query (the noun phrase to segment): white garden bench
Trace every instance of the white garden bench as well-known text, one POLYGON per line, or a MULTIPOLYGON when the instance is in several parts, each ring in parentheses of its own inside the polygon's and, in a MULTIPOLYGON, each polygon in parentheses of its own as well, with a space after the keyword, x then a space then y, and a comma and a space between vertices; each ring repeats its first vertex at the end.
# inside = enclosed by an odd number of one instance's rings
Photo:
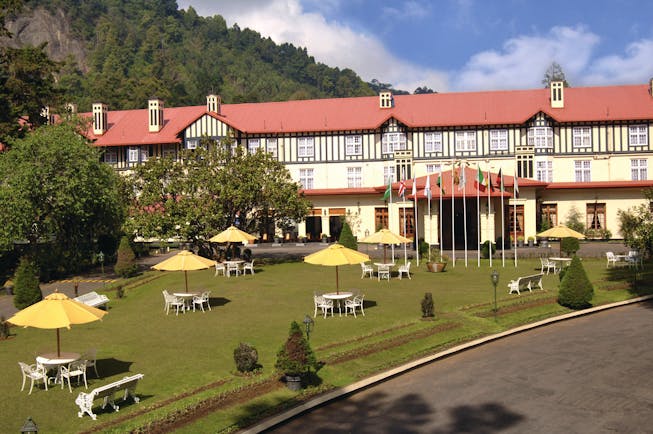
POLYGON ((103 410, 108 403, 115 411, 119 411, 119 407, 114 403, 114 396, 117 392, 124 391, 121 399, 125 401, 130 395, 136 404, 141 400, 135 394, 135 389, 139 380, 145 375, 136 373, 135 375, 125 377, 112 383, 98 387, 87 393, 81 392, 75 400, 75 402, 79 407, 78 417, 82 418, 85 412, 95 421, 97 417, 92 411, 93 403, 95 399, 103 398, 102 408, 103 410))
POLYGON ((542 282, 543 272, 538 274, 521 277, 515 280, 511 280, 508 284, 509 290, 508 292, 511 293, 515 292, 519 295, 521 291, 528 289, 531 293, 534 287, 539 286, 540 289, 543 290, 542 282))
POLYGON ((99 294, 94 291, 92 291, 74 298, 77 301, 93 307, 105 306, 109 302, 109 298, 103 294, 99 294))

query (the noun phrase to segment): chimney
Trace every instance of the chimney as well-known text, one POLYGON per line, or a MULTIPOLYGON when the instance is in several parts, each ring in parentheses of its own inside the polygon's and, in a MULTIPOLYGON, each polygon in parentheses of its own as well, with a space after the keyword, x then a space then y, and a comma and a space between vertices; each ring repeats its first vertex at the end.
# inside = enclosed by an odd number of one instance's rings
POLYGON ((67 103, 65 106, 65 110, 67 114, 77 114, 77 104, 73 103, 67 103))
POLYGON ((213 94, 209 94, 207 97, 207 112, 216 114, 220 114, 221 108, 221 97, 218 95, 213 94))
POLYGON ((108 125, 108 119, 107 121, 108 113, 108 109, 106 104, 100 103, 93 103, 92 107, 93 117, 93 133, 98 136, 102 135, 107 131, 108 125))
POLYGON ((390 108, 394 107, 394 100, 391 91, 381 91, 379 95, 379 107, 383 109, 390 108))
POLYGON ((550 96, 551 104, 551 108, 564 108, 564 85, 563 81, 551 81, 550 86, 551 98, 550 96))
POLYGON ((41 116, 46 119, 46 124, 53 124, 54 122, 54 117, 55 116, 50 113, 49 106, 44 106, 41 111, 41 116))
POLYGON ((164 119, 163 115, 164 105, 163 101, 155 97, 148 101, 148 118, 149 122, 148 124, 149 132, 154 133, 159 132, 163 128, 164 124, 164 119))
POLYGON ((653 79, 652 77, 649 81, 649 93, 652 97, 653 95, 653 79))

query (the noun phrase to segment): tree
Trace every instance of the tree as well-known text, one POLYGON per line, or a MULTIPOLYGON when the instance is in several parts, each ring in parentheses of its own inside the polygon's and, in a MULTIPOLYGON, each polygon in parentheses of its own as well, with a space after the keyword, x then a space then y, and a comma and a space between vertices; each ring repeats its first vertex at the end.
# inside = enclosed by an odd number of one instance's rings
POLYGON ((312 368, 317 368, 317 361, 315 355, 301 329, 297 321, 292 321, 288 337, 286 341, 277 353, 277 360, 274 367, 289 376, 301 376, 306 374, 312 368))
POLYGON ((136 257, 133 250, 130 245, 129 240, 125 235, 121 239, 117 254, 117 260, 114 269, 115 273, 122 277, 128 278, 136 274, 138 267, 136 263, 136 257))
POLYGON ((96 241, 103 236, 115 236, 119 231, 123 221, 125 212, 124 194, 121 180, 114 170, 99 160, 99 153, 77 132, 80 128, 71 121, 66 121, 60 124, 43 126, 28 134, 25 138, 12 141, 10 151, 0 154, 0 203, 0 247, 11 250, 17 241, 27 241, 31 253, 36 257, 39 251, 50 258, 40 264, 42 278, 45 265, 64 271, 76 271, 90 263, 96 241))
POLYGON ((578 256, 574 256, 561 281, 558 299, 558 303, 563 306, 573 309, 583 309, 591 306, 591 302, 593 295, 593 287, 586 273, 578 256))
POLYGON ((565 88, 570 86, 565 77, 564 71, 563 71, 561 66, 557 62, 552 62, 545 72, 542 82, 545 88, 549 88, 552 81, 562 81, 565 88))
POLYGON ((648 199, 649 203, 644 204, 625 210, 619 210, 618 215, 620 231, 626 245, 642 254, 653 255, 653 211, 651 210, 650 203, 653 199, 653 189, 645 189, 644 196, 648 199))
POLYGON ((14 282, 14 304, 17 309, 23 309, 43 299, 39 284, 38 272, 36 267, 31 260, 26 257, 23 257, 15 273, 14 282))
POLYGON ((413 93, 416 94, 423 94, 438 93, 426 86, 422 86, 415 89, 413 93))
POLYGON ((339 239, 339 243, 346 247, 351 248, 349 249, 357 250, 358 247, 356 238, 354 237, 350 227, 347 221, 344 221, 342 227, 339 239))
POLYGON ((581 219, 581 215, 578 209, 573 205, 568 212, 566 222, 565 221, 566 226, 580 233, 584 233, 585 229, 585 225, 583 223, 581 219))

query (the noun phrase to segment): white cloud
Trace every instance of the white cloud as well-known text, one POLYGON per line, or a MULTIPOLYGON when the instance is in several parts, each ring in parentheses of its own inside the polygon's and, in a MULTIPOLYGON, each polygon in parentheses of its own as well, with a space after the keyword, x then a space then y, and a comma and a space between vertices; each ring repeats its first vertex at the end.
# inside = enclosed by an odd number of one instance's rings
POLYGON ((632 43, 626 48, 625 56, 612 55, 601 58, 592 63, 588 69, 588 73, 581 82, 590 85, 626 84, 639 83, 647 83, 653 74, 653 40, 640 40, 640 41, 632 43))
POLYGON ((410 0, 402 3, 395 7, 387 6, 383 7, 383 13, 386 17, 386 18, 402 20, 412 20, 427 17, 430 13, 430 5, 421 3, 414 0, 410 0))
POLYGON ((476 90, 530 88, 540 87, 545 71, 552 62, 560 64, 568 80, 573 84, 581 77, 591 58, 592 51, 599 42, 599 37, 582 26, 572 27, 554 27, 545 36, 522 36, 508 40, 501 51, 485 51, 474 55, 459 73, 453 87, 459 90, 476 90))

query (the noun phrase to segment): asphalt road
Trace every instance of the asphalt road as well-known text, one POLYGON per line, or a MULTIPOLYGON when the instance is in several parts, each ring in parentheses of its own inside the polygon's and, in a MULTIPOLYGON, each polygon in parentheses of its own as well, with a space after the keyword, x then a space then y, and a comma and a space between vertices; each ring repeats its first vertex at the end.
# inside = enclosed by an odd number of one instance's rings
POLYGON ((431 433, 653 433, 653 329, 653 302, 648 301, 569 320, 505 338, 433 363, 312 411, 268 431, 276 433, 431 433))

